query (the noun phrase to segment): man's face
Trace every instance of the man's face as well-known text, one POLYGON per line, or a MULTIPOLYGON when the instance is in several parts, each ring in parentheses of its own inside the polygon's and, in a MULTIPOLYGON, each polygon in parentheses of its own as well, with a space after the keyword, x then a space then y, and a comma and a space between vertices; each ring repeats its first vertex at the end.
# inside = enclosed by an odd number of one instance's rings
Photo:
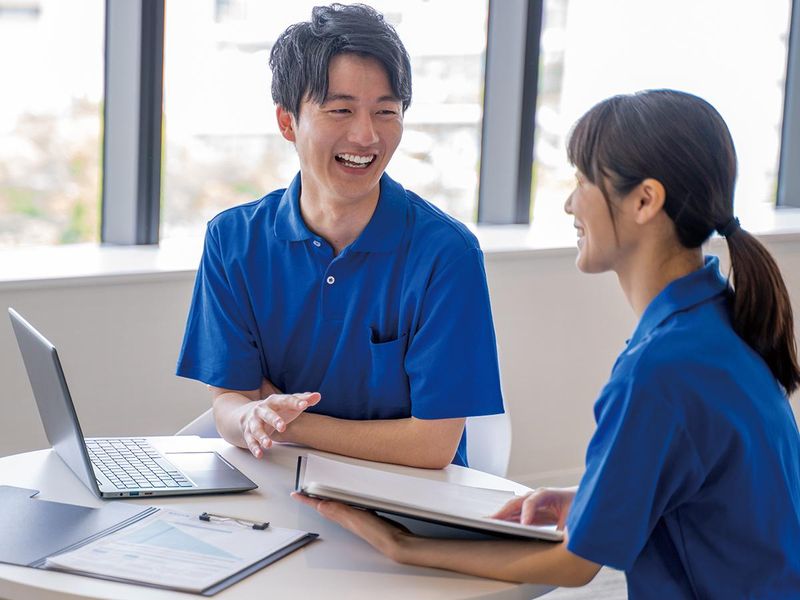
POLYGON ((348 204, 375 201, 379 194, 379 180, 399 144, 403 129, 402 103, 393 93, 384 68, 376 60, 352 54, 339 54, 330 61, 328 76, 328 94, 321 105, 307 100, 301 104, 298 120, 281 107, 277 109, 278 122, 284 137, 295 144, 301 166, 302 196, 310 195, 317 200, 348 204))

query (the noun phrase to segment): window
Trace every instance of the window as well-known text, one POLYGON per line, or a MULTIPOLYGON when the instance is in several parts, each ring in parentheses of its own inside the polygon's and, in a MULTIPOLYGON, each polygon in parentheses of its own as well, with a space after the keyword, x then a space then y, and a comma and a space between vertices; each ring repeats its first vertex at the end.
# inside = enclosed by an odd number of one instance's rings
POLYGON ((675 0, 671 2, 624 0, 597 2, 590 0, 547 0, 541 40, 542 71, 540 76, 533 167, 532 206, 534 221, 570 222, 558 217, 574 180, 574 169, 567 163, 565 147, 570 128, 576 119, 597 102, 609 96, 649 88, 675 88, 702 96, 717 108, 729 126, 738 152, 739 170, 735 199, 739 215, 758 204, 775 202, 777 182, 791 0, 780 0, 759 4, 757 11, 750 2, 723 0, 675 0))
MULTIPOLYGON (((299 169, 294 149, 278 133, 270 91, 269 52, 277 36, 291 23, 309 19, 312 7, 320 2, 309 0, 281 3, 240 0, 224 0, 199 4, 191 0, 168 0, 166 7, 164 82, 165 167, 161 235, 165 238, 199 234, 208 219, 225 208, 258 198, 275 189, 285 187, 299 169)), ((394 25, 411 56, 414 88, 411 106, 406 114, 403 140, 387 170, 396 180, 461 220, 474 221, 476 213, 484 62, 488 0, 459 0, 431 2, 424 0, 375 0, 369 3, 394 25), (443 35, 444 22, 450 34, 443 35)))
POLYGON ((99 228, 98 213, 99 206, 101 107, 103 87, 104 0, 0 0, 0 80, 3 84, 0 96, 0 246, 26 244, 54 244, 97 241, 99 228))

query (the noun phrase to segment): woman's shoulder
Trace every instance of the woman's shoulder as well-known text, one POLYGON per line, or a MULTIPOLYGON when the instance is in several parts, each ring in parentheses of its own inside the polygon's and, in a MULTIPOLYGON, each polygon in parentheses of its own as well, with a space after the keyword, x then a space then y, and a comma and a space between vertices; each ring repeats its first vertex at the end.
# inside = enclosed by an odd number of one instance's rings
POLYGON ((740 404, 743 410, 748 410, 754 396, 775 398, 777 402, 782 400, 781 392, 763 359, 739 337, 732 327, 723 303, 677 314, 650 332, 647 336, 626 348, 618 360, 609 383, 617 390, 621 387, 631 396, 629 402, 646 401, 655 395, 659 400, 669 402, 679 412, 726 412, 740 404))

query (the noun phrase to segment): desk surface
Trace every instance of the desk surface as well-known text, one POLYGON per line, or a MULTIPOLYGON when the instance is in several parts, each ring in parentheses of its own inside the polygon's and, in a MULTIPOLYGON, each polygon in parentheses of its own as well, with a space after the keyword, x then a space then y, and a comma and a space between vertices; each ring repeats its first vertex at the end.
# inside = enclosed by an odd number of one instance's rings
MULTIPOLYGON (((216 512, 260 521, 267 520, 277 526, 312 531, 320 534, 320 539, 258 572, 215 596, 220 599, 263 597, 266 590, 280 596, 290 593, 306 598, 356 598, 388 600, 394 598, 490 598, 494 600, 509 598, 528 599, 542 595, 552 588, 546 586, 516 585, 431 569, 399 565, 382 556, 357 537, 324 519, 314 511, 292 500, 288 495, 293 488, 297 456, 307 450, 289 445, 275 445, 261 461, 219 439, 171 438, 179 448, 214 449, 239 468, 259 485, 258 490, 237 494, 143 499, 142 504, 171 507, 188 512, 216 512)), ((49 571, 0 564, 0 597, 27 600, 102 598, 122 600, 191 598, 185 594, 152 589, 49 571)), ((91 506, 102 504, 72 473, 51 449, 0 458, 0 483, 40 490, 40 498, 91 506)), ((426 477, 476 486, 525 492, 525 486, 485 473, 452 465, 441 471, 423 471, 426 477)), ((386 465, 387 470, 403 472, 407 468, 386 465)))

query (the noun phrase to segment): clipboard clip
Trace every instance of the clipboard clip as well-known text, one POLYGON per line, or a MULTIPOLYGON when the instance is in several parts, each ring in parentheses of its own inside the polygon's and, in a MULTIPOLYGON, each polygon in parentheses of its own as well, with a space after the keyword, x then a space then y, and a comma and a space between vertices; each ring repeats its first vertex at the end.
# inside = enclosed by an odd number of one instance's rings
POLYGON ((199 520, 207 522, 216 521, 229 522, 233 522, 243 526, 257 530, 266 530, 269 526, 270 522, 260 522, 224 515, 212 513, 204 512, 198 516, 199 520))

